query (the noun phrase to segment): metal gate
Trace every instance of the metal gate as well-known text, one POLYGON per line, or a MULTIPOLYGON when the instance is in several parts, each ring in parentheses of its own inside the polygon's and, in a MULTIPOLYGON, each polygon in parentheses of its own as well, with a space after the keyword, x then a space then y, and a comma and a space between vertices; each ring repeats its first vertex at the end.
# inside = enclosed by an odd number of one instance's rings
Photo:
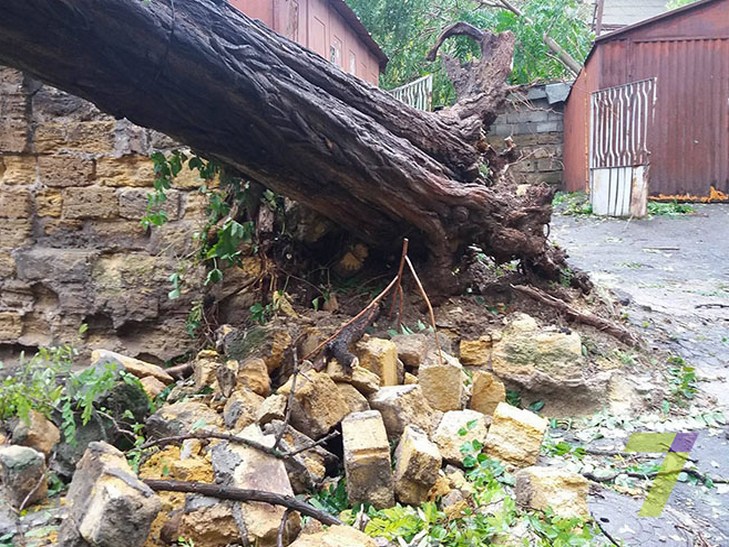
POLYGON ((649 153, 647 146, 649 128, 653 121, 656 95, 656 79, 652 78, 597 91, 591 95, 590 190, 593 214, 623 217, 628 216, 641 217, 646 215, 648 188, 649 153))

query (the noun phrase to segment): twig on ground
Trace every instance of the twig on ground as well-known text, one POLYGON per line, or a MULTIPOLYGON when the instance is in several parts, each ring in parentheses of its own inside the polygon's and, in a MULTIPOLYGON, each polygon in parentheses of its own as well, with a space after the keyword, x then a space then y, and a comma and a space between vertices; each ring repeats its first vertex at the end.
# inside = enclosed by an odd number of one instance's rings
MULTIPOLYGON (((603 483, 614 481, 619 475, 625 475, 629 477, 643 479, 645 480, 654 478, 660 475, 670 475, 674 473, 673 471, 668 473, 657 471, 645 473, 626 471, 616 471, 615 473, 603 477, 599 477, 589 472, 583 474, 584 477, 594 482, 603 483)), ((681 471, 703 482, 710 481, 716 484, 729 484, 729 478, 716 477, 712 477, 695 469, 685 468, 681 471)))
POLYGON ((403 297, 402 284, 401 286, 405 262, 407 255, 409 243, 408 239, 404 237, 400 263, 398 270, 396 288, 393 295, 390 312, 390 320, 392 319, 398 298, 399 298, 399 309, 397 317, 397 323, 398 329, 400 329, 402 312, 403 297))
POLYGON ((290 458, 295 456, 301 453, 326 443, 330 440, 339 436, 340 432, 335 430, 330 433, 324 437, 320 439, 309 444, 287 453, 285 455, 286 458, 290 458))
POLYGON ((523 285, 510 285, 513 289, 539 302, 554 308, 563 313, 572 320, 589 325, 614 337, 624 343, 632 347, 636 347, 640 345, 635 336, 626 329, 616 324, 591 313, 582 312, 537 288, 523 285))
POLYGON ((278 529, 277 538, 277 547, 284 547, 284 538, 286 526, 289 516, 292 510, 291 508, 287 508, 284 512, 282 516, 281 522, 278 529))
POLYGON ((262 444, 258 442, 234 435, 204 431, 182 435, 166 437, 149 441, 133 450, 142 450, 157 446, 163 446, 169 444, 180 443, 186 440, 191 439, 205 440, 214 439, 223 440, 248 446, 279 459, 288 459, 325 443, 339 435, 339 431, 334 431, 322 438, 290 452, 284 452, 262 444))
POLYGON ((327 525, 342 525, 341 521, 333 516, 291 496, 277 494, 263 491, 220 486, 206 483, 147 479, 142 481, 154 491, 168 491, 198 494, 225 500, 240 501, 257 501, 286 507, 299 512, 303 515, 309 516, 327 525))
POLYGON ((204 440, 215 439, 222 440, 245 445, 258 450, 274 457, 281 459, 288 457, 287 454, 252 440, 234 435, 207 431, 202 431, 193 433, 175 436, 165 437, 148 441, 141 445, 137 450, 142 450, 156 446, 163 446, 169 444, 180 443, 185 440, 192 439, 204 440))
POLYGON ((434 313, 432 306, 428 297, 411 261, 410 261, 409 257, 405 256, 405 260, 415 280, 421 294, 426 304, 428 309, 436 347, 441 366, 444 364, 442 353, 438 337, 434 313))

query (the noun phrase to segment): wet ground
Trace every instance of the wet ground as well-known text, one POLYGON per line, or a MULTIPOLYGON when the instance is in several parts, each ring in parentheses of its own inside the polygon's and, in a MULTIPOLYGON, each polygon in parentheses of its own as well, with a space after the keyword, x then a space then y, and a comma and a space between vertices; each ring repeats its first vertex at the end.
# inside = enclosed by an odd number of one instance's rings
POLYGON ((596 281, 630 300, 629 309, 630 320, 644 331, 646 338, 656 345, 671 350, 696 367, 704 381, 702 388, 716 397, 723 409, 729 409, 729 204, 695 205, 696 215, 662 216, 639 220, 606 219, 597 217, 554 216, 551 238, 568 250, 571 264, 590 272, 596 281))
MULTIPOLYGON (((643 331, 645 338, 654 347, 668 350, 682 357, 697 369, 701 391, 716 398, 707 410, 721 410, 729 418, 729 204, 695 205, 695 215, 661 216, 639 220, 608 219, 591 216, 554 216, 551 239, 568 250, 573 265, 591 273, 596 282, 613 290, 627 305, 629 320, 643 331)), ((624 545, 659 546, 708 545, 729 547, 729 484, 717 484, 715 488, 705 489, 689 483, 679 483, 671 496, 667 509, 660 519, 641 518, 636 515, 642 501, 609 492, 604 498, 593 499, 592 508, 597 519, 602 520, 604 530, 624 545)), ((715 429, 702 430, 691 454, 699 470, 717 477, 729 478, 729 432, 715 429)))

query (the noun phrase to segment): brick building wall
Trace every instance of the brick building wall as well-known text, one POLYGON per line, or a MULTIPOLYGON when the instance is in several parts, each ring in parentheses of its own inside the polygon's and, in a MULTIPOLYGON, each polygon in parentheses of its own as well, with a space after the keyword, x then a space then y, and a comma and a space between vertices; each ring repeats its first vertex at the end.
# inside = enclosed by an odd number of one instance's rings
POLYGON ((0 258, 0 358, 19 349, 69 342, 81 348, 103 347, 162 361, 180 355, 191 343, 183 328, 193 295, 189 293, 178 300, 168 301, 168 277, 191 250, 191 237, 204 215, 204 203, 197 189, 199 182, 191 171, 184 170, 166 204, 170 222, 161 228, 146 232, 139 222, 146 209, 146 195, 153 183, 153 166, 148 156, 153 150, 174 147, 174 143, 163 135, 102 114, 92 104, 34 81, 17 71, 0 67, 0 258), (80 324, 88 323, 88 332, 80 338, 80 324))
POLYGON ((542 182, 561 187, 562 182, 564 129, 563 124, 563 108, 569 88, 567 84, 536 85, 516 92, 509 97, 505 111, 497 117, 488 134, 488 141, 498 148, 503 147, 503 139, 510 136, 520 151, 520 160, 509 168, 517 184, 534 184, 542 182))

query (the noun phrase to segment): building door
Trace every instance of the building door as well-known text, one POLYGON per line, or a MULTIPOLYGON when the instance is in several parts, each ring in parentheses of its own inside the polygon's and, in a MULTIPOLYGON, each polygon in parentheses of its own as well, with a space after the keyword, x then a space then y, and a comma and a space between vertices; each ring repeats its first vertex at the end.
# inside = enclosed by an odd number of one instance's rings
POLYGON ((656 82, 653 78, 600 90, 591 94, 590 125, 591 129, 590 148, 590 191, 593 213, 598 215, 624 217, 628 216, 641 217, 646 215, 650 153, 647 147, 648 133, 654 117, 656 82))

